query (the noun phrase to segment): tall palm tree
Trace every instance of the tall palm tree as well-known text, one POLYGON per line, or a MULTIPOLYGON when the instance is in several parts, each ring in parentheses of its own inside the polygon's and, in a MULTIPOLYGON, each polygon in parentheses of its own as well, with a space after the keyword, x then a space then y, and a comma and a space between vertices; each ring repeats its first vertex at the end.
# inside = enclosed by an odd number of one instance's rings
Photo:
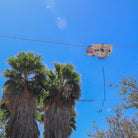
POLYGON ((74 68, 73 66, 68 64, 64 65, 55 63, 55 71, 54 73, 50 70, 47 71, 48 78, 45 84, 46 92, 46 94, 44 100, 45 110, 44 121, 45 119, 44 128, 44 137, 47 138, 66 138, 71 134, 70 130, 71 131, 70 127, 74 128, 73 127, 75 122, 75 120, 72 120, 75 118, 74 113, 75 100, 79 99, 80 95, 80 76, 76 71, 75 73, 74 68))
POLYGON ((28 53, 22 52, 20 53, 14 57, 9 58, 7 63, 9 64, 11 68, 4 71, 3 76, 6 77, 6 81, 4 85, 3 86, 3 95, 2 100, 5 104, 7 108, 10 113, 9 118, 7 124, 7 128, 6 133, 7 137, 14 138, 36 138, 40 135, 37 124, 35 118, 36 105, 35 104, 35 99, 39 100, 43 90, 45 77, 46 76, 45 71, 45 67, 42 63, 42 61, 41 56, 36 55, 33 53, 28 53))

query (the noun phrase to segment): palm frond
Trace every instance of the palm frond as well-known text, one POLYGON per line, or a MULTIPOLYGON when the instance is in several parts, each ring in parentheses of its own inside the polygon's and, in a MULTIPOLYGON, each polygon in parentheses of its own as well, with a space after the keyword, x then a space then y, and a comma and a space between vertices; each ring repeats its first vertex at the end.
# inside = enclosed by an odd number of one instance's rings
POLYGON ((8 69, 4 71, 3 75, 7 80, 3 86, 4 91, 9 91, 10 89, 14 89, 13 93, 15 94, 15 95, 20 93, 16 91, 22 91, 26 86, 28 90, 29 88, 30 93, 35 96, 40 98, 40 94, 42 93, 42 89, 44 88, 44 84, 46 77, 46 68, 44 64, 42 64, 42 60, 41 56, 36 55, 33 53, 29 53, 21 52, 14 57, 10 57, 7 62, 10 65, 11 69, 8 69))
POLYGON ((48 78, 45 83, 45 87, 48 94, 47 96, 46 96, 44 101, 47 103, 55 98, 61 99, 60 100, 61 102, 67 105, 72 103, 73 105, 75 104, 75 100, 80 98, 80 86, 81 88, 80 81, 80 75, 76 72, 74 71, 75 67, 69 64, 63 64, 54 63, 55 67, 55 71, 54 73, 50 70, 47 71, 48 78))

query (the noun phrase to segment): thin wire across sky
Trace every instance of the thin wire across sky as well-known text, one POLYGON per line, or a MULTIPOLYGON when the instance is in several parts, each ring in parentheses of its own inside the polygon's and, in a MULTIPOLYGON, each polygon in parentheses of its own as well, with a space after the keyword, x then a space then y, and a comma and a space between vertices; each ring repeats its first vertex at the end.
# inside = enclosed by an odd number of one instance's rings
MULTIPOLYGON (((48 40, 44 39, 46 40, 42 39, 44 40, 40 39, 30 38, 28 37, 16 35, 1 34, 0 33, 0 38, 5 38, 12 39, 23 40, 36 42, 47 43, 56 44, 69 46, 82 47, 86 47, 90 45, 88 44, 89 45, 84 44, 86 45, 79 43, 72 42, 58 41, 52 40, 48 40)), ((118 48, 129 47, 138 47, 138 44, 131 44, 127 45, 123 44, 125 45, 121 44, 123 45, 119 44, 121 45, 116 45, 114 46, 118 48)))
POLYGON ((24 36, 10 35, 5 34, 5 35, 0 34, 0 38, 6 38, 13 39, 24 40, 37 42, 46 43, 57 44, 69 46, 85 47, 87 47, 87 45, 80 44, 80 43, 66 42, 62 41, 48 40, 37 39, 25 37, 24 36))

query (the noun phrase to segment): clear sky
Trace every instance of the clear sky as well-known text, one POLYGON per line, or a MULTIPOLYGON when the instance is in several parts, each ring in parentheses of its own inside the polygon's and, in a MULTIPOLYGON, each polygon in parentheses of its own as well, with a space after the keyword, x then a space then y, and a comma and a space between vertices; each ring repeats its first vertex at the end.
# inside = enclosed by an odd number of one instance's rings
MULTIPOLYGON (((87 138, 86 131, 91 129, 92 120, 95 119, 97 125, 102 128, 106 127, 105 125, 104 116, 112 113, 111 107, 121 100, 115 94, 116 89, 108 87, 108 82, 115 84, 124 76, 133 75, 138 81, 138 73, 137 75, 138 68, 138 26, 137 28, 138 20, 138 0, 67 0, 4 0, 0 0, 0 34, 8 34, 17 35, 40 39, 73 42, 88 45, 95 43, 104 43, 113 45, 113 50, 110 57, 104 60, 106 83, 106 101, 104 107, 104 111, 100 113, 96 113, 101 107, 103 96, 103 86, 102 65, 102 61, 96 58, 86 56, 86 47, 74 47, 28 41, 7 39, 5 38, 0 38, 0 74, 7 68, 6 61, 9 57, 13 56, 22 51, 33 51, 43 57, 44 62, 48 67, 50 69, 54 69, 53 62, 70 63, 76 67, 76 71, 80 73, 82 77, 81 78, 82 90, 81 99, 94 99, 96 102, 77 102, 76 106, 76 110, 78 114, 77 121, 77 131, 73 133, 72 138, 87 138), (134 45, 137 45, 135 48, 134 45)), ((0 89, 6 80, 4 78, 0 78, 0 89)))

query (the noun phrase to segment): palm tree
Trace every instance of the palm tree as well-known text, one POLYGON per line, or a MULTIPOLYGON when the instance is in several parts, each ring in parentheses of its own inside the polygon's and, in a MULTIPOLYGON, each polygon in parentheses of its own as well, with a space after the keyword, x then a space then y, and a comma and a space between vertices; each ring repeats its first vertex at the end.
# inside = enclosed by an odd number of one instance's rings
POLYGON ((73 66, 68 64, 64 65, 55 63, 55 71, 54 73, 50 70, 47 71, 48 78, 45 84, 46 94, 44 100, 45 110, 44 121, 45 119, 44 128, 44 137, 47 138, 67 138, 71 133, 71 126, 73 129, 75 121, 76 120, 72 120, 75 118, 74 113, 75 100, 76 100, 80 98, 80 75, 74 71, 74 67, 73 66))
POLYGON ((35 99, 39 100, 43 90, 46 73, 45 72, 45 66, 41 63, 42 61, 41 56, 36 55, 33 53, 28 53, 22 52, 17 55, 8 59, 8 63, 12 69, 8 69, 4 71, 3 76, 6 77, 6 81, 4 85, 3 86, 3 95, 2 100, 5 104, 7 108, 10 113, 9 118, 7 124, 7 128, 6 133, 7 137, 14 138, 36 138, 40 135, 37 124, 35 118, 36 118, 35 114, 36 110, 35 99))

